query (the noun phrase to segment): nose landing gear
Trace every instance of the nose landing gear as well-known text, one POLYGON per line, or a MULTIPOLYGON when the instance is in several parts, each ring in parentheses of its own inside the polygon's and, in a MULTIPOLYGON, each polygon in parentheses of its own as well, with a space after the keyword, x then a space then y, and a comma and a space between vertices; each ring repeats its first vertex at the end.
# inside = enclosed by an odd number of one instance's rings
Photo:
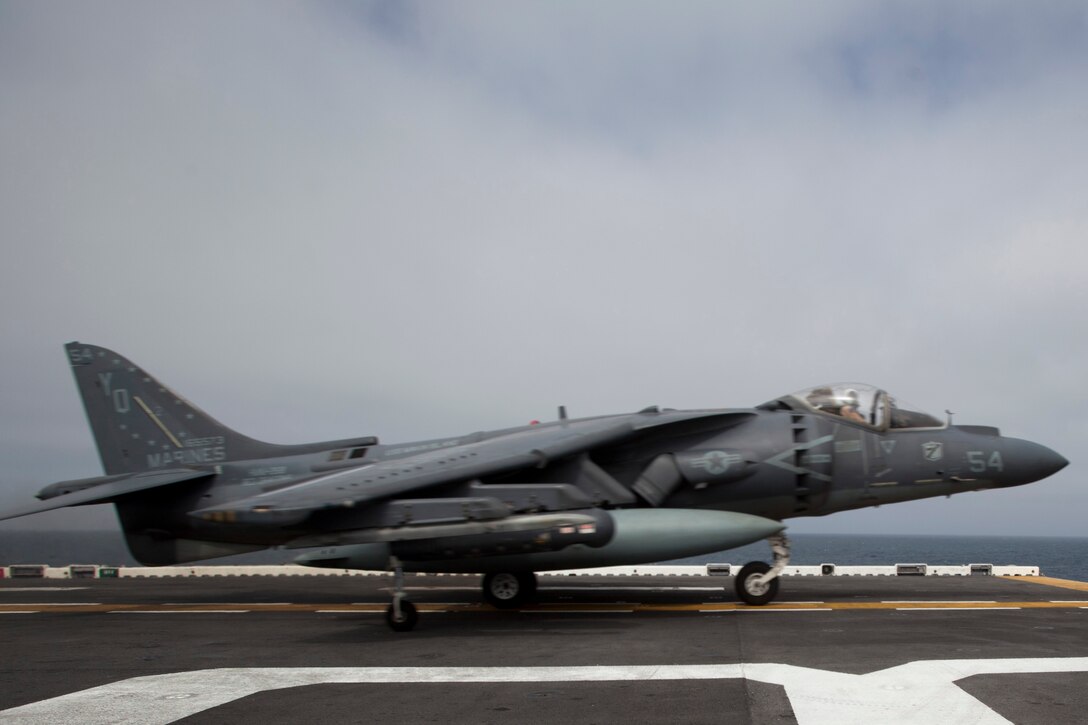
POLYGON ((743 566, 735 578, 734 584, 737 597, 747 604, 757 606, 768 604, 776 597, 779 587, 778 577, 788 564, 790 555, 789 541, 783 533, 768 538, 774 557, 773 565, 758 561, 751 562, 743 566))

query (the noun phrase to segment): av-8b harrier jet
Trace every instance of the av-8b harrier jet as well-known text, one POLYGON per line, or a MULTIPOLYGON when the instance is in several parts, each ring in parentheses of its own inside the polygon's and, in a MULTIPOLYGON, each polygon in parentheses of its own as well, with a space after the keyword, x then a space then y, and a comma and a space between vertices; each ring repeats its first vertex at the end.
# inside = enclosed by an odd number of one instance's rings
POLYGON ((554 422, 388 446, 373 437, 281 446, 253 440, 220 424, 123 357, 102 347, 72 342, 66 348, 106 475, 51 484, 37 494, 42 503, 0 514, 0 520, 75 505, 114 503, 132 556, 146 565, 166 565, 280 546, 312 549, 297 560, 309 566, 395 571, 395 591, 386 619, 395 631, 411 630, 417 620, 416 608, 404 597, 404 572, 483 572, 483 598, 497 607, 518 607, 534 595, 537 571, 644 563, 707 554, 768 538, 775 563, 749 562, 734 579, 737 596, 753 606, 772 601, 790 554, 782 520, 963 492, 1025 484, 1047 477, 1068 464, 1062 456, 1041 444, 1001 436, 997 428, 947 424, 867 384, 836 384, 810 388, 746 409, 671 410, 652 407, 633 413, 568 420, 563 408, 554 422))

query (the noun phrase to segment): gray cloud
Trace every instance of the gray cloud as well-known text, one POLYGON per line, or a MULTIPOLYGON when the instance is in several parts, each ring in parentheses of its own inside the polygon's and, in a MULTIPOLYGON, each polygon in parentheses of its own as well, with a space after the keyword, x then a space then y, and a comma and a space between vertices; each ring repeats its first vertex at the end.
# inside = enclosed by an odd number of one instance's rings
MULTIPOLYGON (((98 466, 59 344, 74 338, 117 348, 231 426, 272 441, 300 441, 374 433, 392 441, 519 424, 567 404, 576 415, 632 410, 653 403, 680 407, 747 406, 823 380, 868 379, 927 409, 956 409, 959 422, 988 423, 1053 446, 1074 461, 1070 469, 1037 486, 796 522, 797 530, 1081 534, 1078 511, 1087 501, 1076 480, 1084 417, 1086 228, 1085 12, 1076 4, 824 3, 818 9, 691 3, 679 13, 648 4, 564 6, 542 3, 113 4, 88 6, 4 5, 0 14, 0 209, 6 257, 0 273, 4 358, 0 366, 0 503, 14 506, 50 480, 94 475, 98 466)), ((22 525, 46 527, 44 515, 22 525)))

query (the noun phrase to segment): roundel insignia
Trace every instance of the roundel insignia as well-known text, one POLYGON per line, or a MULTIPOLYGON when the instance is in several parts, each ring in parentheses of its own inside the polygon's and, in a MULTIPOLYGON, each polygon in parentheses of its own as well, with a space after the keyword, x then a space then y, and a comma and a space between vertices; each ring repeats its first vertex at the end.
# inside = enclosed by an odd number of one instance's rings
POLYGON ((740 455, 719 450, 716 450, 708 452, 701 456, 690 461, 691 465, 702 470, 711 475, 720 475, 726 473, 730 469, 733 464, 739 463, 743 460, 740 455))

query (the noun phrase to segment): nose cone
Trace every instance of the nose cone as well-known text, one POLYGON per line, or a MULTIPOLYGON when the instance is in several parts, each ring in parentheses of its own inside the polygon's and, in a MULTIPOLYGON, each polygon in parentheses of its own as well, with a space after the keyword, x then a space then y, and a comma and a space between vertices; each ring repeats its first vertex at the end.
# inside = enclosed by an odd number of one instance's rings
POLYGON ((1068 460, 1055 451, 1045 446, 1030 441, 1018 439, 1006 439, 1005 452, 1005 476, 1001 477, 1003 485, 1019 485, 1041 480, 1059 471, 1068 465, 1068 460))

